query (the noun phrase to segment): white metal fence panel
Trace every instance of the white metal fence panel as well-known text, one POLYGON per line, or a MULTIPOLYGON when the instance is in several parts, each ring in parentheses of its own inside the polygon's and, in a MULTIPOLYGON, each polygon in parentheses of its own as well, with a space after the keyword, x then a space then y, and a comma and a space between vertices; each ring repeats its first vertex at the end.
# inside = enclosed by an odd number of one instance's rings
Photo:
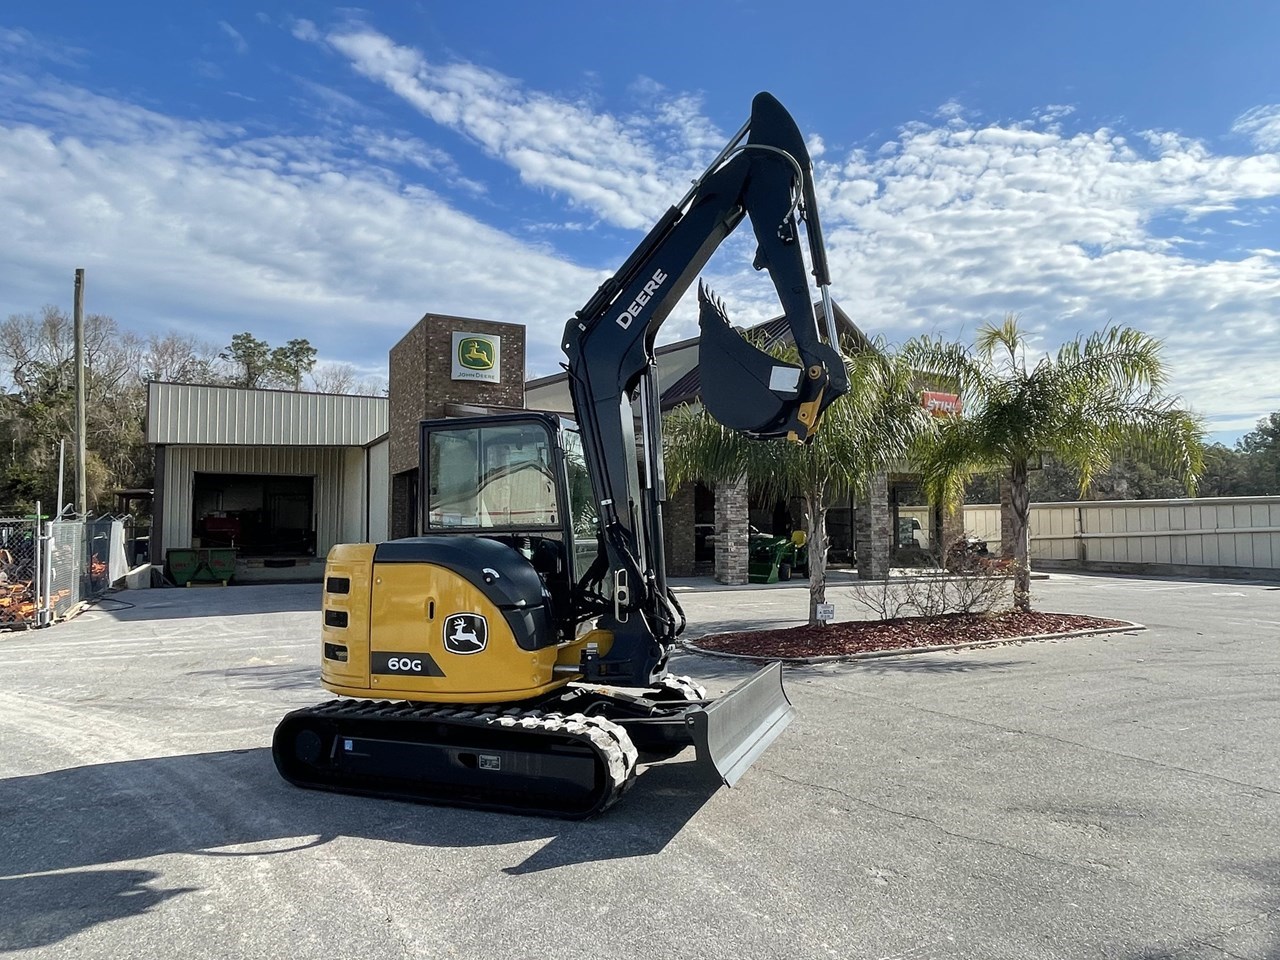
POLYGON ((1029 521, 1031 542, 1031 555, 1033 562, 1037 559, 1067 560, 1076 559, 1076 537, 1078 520, 1077 511, 1069 507, 1033 505, 1029 521))
MULTIPOLYGON (((1029 522, 1032 561, 1132 567, 1172 566, 1271 571, 1280 569, 1280 497, 1251 497, 1032 504, 1029 522)), ((997 548, 1000 543, 1000 509, 998 505, 965 505, 965 528, 997 548)))
POLYGON ((966 534, 972 535, 986 542, 993 553, 999 553, 1002 538, 1001 529, 1001 513, 999 505, 966 505, 964 509, 964 529, 966 534))
POLYGON ((94 597, 89 577, 87 525, 85 521, 58 521, 47 524, 49 557, 46 569, 50 575, 46 596, 53 620, 64 618, 78 604, 94 597))

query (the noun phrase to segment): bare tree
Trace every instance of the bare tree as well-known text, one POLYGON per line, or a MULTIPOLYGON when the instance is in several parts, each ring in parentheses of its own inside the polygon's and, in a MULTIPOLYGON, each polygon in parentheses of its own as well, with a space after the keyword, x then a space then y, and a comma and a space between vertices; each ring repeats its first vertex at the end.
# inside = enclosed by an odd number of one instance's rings
POLYGON ((192 383, 200 384, 221 382, 224 378, 217 347, 191 336, 169 333, 162 336, 153 335, 147 340, 146 351, 142 367, 144 378, 149 381, 192 383))
MULTIPOLYGON (((52 501, 58 440, 71 438, 74 428, 75 352, 73 320, 56 307, 46 306, 39 315, 12 315, 0 327, 0 365, 15 387, 7 433, 10 443, 9 458, 1 479, 11 502, 39 499, 52 501)), ((143 342, 133 333, 121 332, 113 318, 91 313, 84 321, 89 499, 94 504, 112 484, 135 485, 150 471, 142 429, 145 395, 139 375, 145 351, 143 342)))
POLYGON ((360 377, 355 367, 347 363, 321 362, 313 369, 310 375, 314 391, 322 393, 368 396, 378 396, 384 394, 386 389, 386 381, 378 377, 360 377))

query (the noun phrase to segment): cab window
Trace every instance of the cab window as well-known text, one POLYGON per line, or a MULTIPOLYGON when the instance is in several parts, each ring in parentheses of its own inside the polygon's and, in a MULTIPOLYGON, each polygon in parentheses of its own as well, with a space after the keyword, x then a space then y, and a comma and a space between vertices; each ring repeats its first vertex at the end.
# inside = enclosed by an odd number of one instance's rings
POLYGON ((433 530, 465 528, 512 528, 519 529, 558 528, 561 522, 551 440, 546 428, 532 422, 434 430, 427 436, 428 465, 426 527, 433 530))

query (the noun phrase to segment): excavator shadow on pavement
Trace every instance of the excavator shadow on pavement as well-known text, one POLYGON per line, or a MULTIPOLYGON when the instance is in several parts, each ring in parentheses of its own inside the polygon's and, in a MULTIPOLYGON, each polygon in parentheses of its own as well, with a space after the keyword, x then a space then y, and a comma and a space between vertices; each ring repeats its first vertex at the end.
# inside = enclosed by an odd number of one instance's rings
POLYGON ((45 882, 27 875, 180 854, 219 856, 286 854, 346 837, 462 849, 549 839, 525 861, 504 869, 518 875, 579 863, 658 855, 715 792, 713 786, 693 775, 683 757, 643 768, 634 786, 613 808, 594 820, 568 821, 408 803, 296 789, 279 778, 267 748, 257 748, 90 765, 0 780, 0 809, 13 812, 7 831, 10 849, 0 870, 3 885, 45 882))

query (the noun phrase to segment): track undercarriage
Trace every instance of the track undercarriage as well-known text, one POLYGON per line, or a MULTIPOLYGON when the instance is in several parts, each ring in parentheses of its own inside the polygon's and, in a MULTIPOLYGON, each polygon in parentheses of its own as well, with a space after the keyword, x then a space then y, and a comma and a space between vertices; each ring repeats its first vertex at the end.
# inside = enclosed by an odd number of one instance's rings
POLYGON ((448 705, 402 701, 336 700, 288 713, 276 729, 272 753, 281 775, 296 786, 412 801, 574 819, 590 817, 607 809, 634 784, 637 762, 668 758, 692 743, 697 749, 698 762, 716 782, 731 783, 791 720, 792 708, 782 688, 780 666, 767 667, 723 697, 708 702, 701 687, 686 678, 666 677, 659 686, 635 692, 575 685, 533 700, 493 705, 448 705))

